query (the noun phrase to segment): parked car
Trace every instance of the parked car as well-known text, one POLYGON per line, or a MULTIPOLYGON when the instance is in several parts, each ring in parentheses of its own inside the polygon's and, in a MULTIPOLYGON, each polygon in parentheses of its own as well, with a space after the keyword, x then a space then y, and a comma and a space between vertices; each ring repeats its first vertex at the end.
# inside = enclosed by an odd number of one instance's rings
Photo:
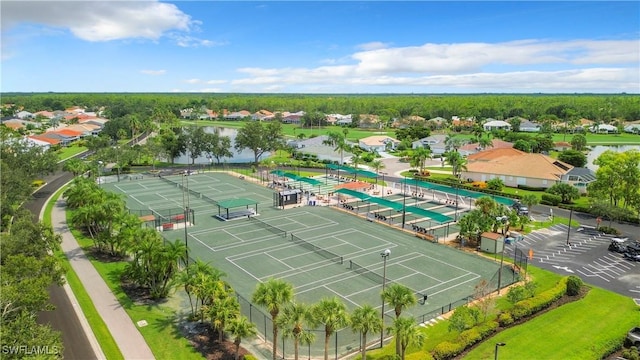
POLYGON ((624 254, 624 258, 631 261, 640 262, 640 253, 625 252, 624 254))
POLYGON ((526 206, 519 202, 514 202, 514 203, 512 206, 513 209, 517 211, 518 215, 529 215, 529 210, 526 206))
POLYGON ((627 341, 630 345, 638 347, 640 347, 640 327, 634 327, 628 332, 627 337, 627 341))
POLYGON ((636 242, 631 242, 626 245, 626 252, 635 255, 640 255, 640 243, 636 242))
POLYGON ((625 253, 627 250, 627 246, 620 242, 614 241, 612 241, 608 248, 609 251, 620 253, 625 253))

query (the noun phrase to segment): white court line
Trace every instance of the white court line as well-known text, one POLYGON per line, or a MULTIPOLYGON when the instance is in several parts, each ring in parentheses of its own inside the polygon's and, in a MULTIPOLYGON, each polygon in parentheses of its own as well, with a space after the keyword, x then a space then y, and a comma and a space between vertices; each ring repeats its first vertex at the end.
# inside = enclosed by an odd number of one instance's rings
MULTIPOLYGON (((481 277, 481 276, 476 274, 473 278, 463 282, 459 283, 436 292, 429 294, 429 296, 433 296, 449 290, 460 286, 472 281, 474 281, 481 277)), ((471 274, 473 273, 468 273, 471 274)))
POLYGON ((127 195, 140 204, 144 206, 146 206, 148 205, 144 203, 137 199, 135 196, 131 195, 127 195))
POLYGON ((294 268, 290 266, 281 260, 273 256, 267 252, 265 250, 264 254, 279 262, 291 270, 294 270, 294 268))
POLYGON ((232 264, 234 265, 242 271, 249 275, 249 276, 253 278, 260 283, 264 282, 259 278, 255 276, 250 272, 249 272, 245 269, 237 264, 232 260, 228 259, 230 258, 224 258, 232 264))
POLYGON ((342 294, 338 293, 335 291, 325 286, 321 286, 323 287, 329 291, 346 300, 350 303, 357 307, 361 305, 357 303, 353 301, 352 301, 348 298, 344 297, 342 294))

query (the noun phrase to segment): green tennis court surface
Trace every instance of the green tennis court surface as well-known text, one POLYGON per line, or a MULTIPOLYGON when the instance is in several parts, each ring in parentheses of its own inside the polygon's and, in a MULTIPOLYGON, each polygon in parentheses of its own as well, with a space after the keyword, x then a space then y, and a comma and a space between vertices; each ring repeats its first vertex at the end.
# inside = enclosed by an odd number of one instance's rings
MULTIPOLYGON (((381 308, 380 294, 382 286, 383 260, 380 254, 386 249, 392 251, 385 268, 388 281, 404 284, 416 292, 428 296, 426 303, 406 310, 405 314, 414 316, 420 322, 427 321, 440 314, 452 303, 463 304, 474 292, 474 288, 482 279, 495 283, 498 263, 439 244, 428 242, 389 226, 359 218, 339 209, 322 206, 304 206, 283 210, 273 208, 273 190, 223 173, 207 173, 189 176, 171 176, 163 180, 151 177, 141 180, 104 184, 105 188, 124 193, 130 210, 181 208, 185 204, 195 211, 195 225, 188 228, 188 243, 191 258, 205 261, 225 272, 228 280, 243 299, 250 299, 257 283, 273 277, 282 279, 294 285, 297 300, 311 305, 323 297, 338 296, 351 309, 366 303, 381 308), (215 219, 219 208, 213 203, 243 198, 258 201, 256 220, 244 217, 229 221, 215 219), (368 270, 355 271, 357 265, 368 270)), ((343 330, 338 346, 341 354, 349 347, 356 349, 358 345, 357 335, 349 335, 350 330, 343 330)), ((167 240, 185 239, 184 231, 164 231, 163 235, 167 240)), ((393 315, 393 310, 386 306, 387 325, 393 315)), ((512 281, 512 276, 503 276, 503 283, 512 281)), ((323 341, 316 341, 320 348, 323 341)))

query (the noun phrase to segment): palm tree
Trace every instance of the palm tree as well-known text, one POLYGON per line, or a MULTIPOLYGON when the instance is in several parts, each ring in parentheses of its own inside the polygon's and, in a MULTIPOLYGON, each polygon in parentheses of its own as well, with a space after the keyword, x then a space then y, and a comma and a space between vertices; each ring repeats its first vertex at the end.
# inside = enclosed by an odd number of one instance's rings
POLYGON ((218 340, 221 344, 223 340, 225 330, 229 322, 240 315, 240 306, 236 297, 231 293, 228 292, 215 299, 212 304, 207 306, 206 310, 210 318, 213 327, 218 333, 218 340))
MULTIPOLYGON (((378 159, 371 161, 369 165, 374 169, 376 173, 377 173, 381 172, 379 171, 385 168, 385 163, 378 159)), ((378 180, 376 176, 376 185, 378 180)))
POLYGON ((355 309, 351 316, 351 329, 355 332, 359 332, 361 335, 361 339, 362 349, 361 347, 362 360, 366 360, 367 336, 369 332, 377 333, 383 330, 383 323, 381 318, 375 309, 370 304, 366 304, 361 307, 355 309))
MULTIPOLYGON (((390 304, 394 309, 396 319, 399 318, 403 310, 411 306, 414 306, 417 302, 415 294, 411 289, 403 285, 395 283, 387 287, 382 294, 382 300, 390 304)), ((399 355, 400 352, 400 348, 399 350, 400 343, 396 341, 396 350, 399 355)))
POLYGON ((273 360, 276 360, 277 353, 278 317, 281 308, 292 301, 294 297, 294 292, 293 287, 291 284, 279 279, 272 278, 264 282, 257 285, 252 297, 252 302, 267 309, 271 315, 273 331, 273 336, 272 340, 273 348, 273 360))
POLYGON ((320 325, 324 325, 325 338, 324 341, 324 359, 328 360, 329 340, 331 336, 335 331, 348 325, 349 321, 348 315, 344 303, 334 296, 333 298, 324 298, 318 303, 312 307, 312 311, 314 323, 320 325))
POLYGON ((444 153, 445 160, 448 164, 452 166, 452 171, 453 175, 457 178, 462 170, 466 170, 467 160, 459 152, 455 151, 448 151, 444 153))
POLYGON ((493 143, 490 137, 488 136, 486 137, 482 137, 478 140, 478 144, 482 149, 486 149, 488 147, 493 147, 493 143))
POLYGON ((257 333, 256 325, 248 320, 246 316, 240 315, 230 321, 228 329, 234 339, 235 351, 235 360, 239 360, 239 352, 241 341, 244 338, 254 337, 257 333))
POLYGON ((422 174, 427 161, 430 157, 431 152, 428 148, 422 147, 414 150, 411 156, 410 161, 410 165, 413 167, 418 167, 420 174, 422 174))
POLYGON ((283 328, 283 336, 288 337, 292 337, 294 340, 294 356, 295 360, 298 360, 299 356, 299 349, 300 339, 304 332, 304 325, 313 322, 312 316, 309 307, 301 303, 293 302, 284 307, 282 312, 278 319, 278 327, 283 328))
POLYGON ((425 335, 417 325, 413 318, 405 317, 397 317, 394 321, 393 325, 388 330, 393 334, 394 334, 397 346, 396 347, 396 356, 403 360, 405 359, 405 352, 409 345, 421 347, 425 340, 425 335))

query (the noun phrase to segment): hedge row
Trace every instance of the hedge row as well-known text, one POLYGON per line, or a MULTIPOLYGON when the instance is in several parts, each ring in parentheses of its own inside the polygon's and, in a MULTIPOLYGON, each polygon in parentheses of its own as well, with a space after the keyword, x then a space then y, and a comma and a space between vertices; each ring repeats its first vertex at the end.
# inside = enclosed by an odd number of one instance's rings
POLYGON ((554 287, 533 297, 517 302, 511 310, 500 313, 498 317, 497 321, 489 321, 478 325, 461 333, 455 341, 446 341, 437 345, 432 352, 433 358, 437 360, 447 360, 459 355, 467 349, 477 343, 489 337, 497 330, 499 326, 504 327, 510 325, 515 321, 529 316, 546 308, 559 299, 566 293, 568 277, 564 277, 554 287))
POLYGON ((453 342, 446 341, 439 344, 434 348, 432 355, 434 359, 439 360, 449 359, 462 353, 464 350, 485 339, 492 335, 500 325, 495 321, 488 321, 472 328, 461 332, 457 339, 457 341, 453 342))
POLYGON ((567 284, 568 278, 566 277, 560 280, 554 287, 539 294, 534 297, 520 301, 510 310, 503 312, 498 319, 501 326, 506 326, 515 321, 522 319, 538 312, 550 306, 554 302, 561 298, 567 292, 567 284))

